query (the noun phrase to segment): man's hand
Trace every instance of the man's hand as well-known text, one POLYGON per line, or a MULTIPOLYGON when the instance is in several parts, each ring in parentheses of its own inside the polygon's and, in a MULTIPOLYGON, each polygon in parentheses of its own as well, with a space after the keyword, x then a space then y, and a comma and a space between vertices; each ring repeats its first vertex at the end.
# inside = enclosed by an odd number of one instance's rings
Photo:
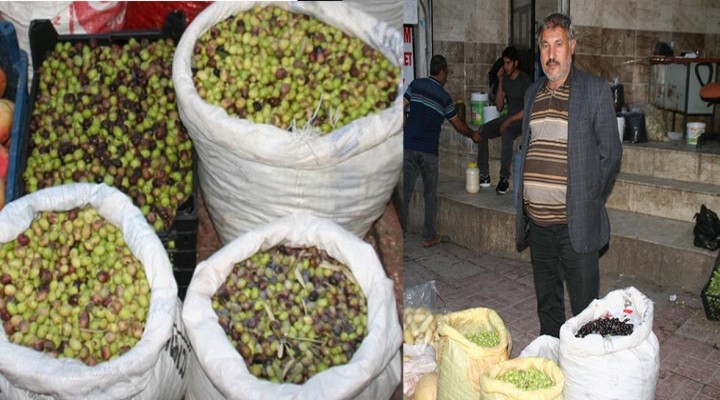
POLYGON ((505 74, 504 71, 504 66, 502 67, 500 67, 497 74, 498 79, 499 79, 501 83, 503 79, 505 74))
POLYGON ((503 135, 507 129, 510 123, 510 121, 509 119, 505 119, 501 124, 499 130, 500 135, 503 135))
POLYGON ((479 130, 475 131, 474 131, 472 135, 472 139, 474 143, 478 143, 481 139, 481 135, 479 130))

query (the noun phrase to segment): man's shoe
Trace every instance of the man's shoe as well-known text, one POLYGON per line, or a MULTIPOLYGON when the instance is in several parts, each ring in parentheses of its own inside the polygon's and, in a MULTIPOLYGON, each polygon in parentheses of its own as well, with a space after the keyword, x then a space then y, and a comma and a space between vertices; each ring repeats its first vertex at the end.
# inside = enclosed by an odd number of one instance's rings
POLYGON ((506 194, 509 188, 509 183, 507 178, 500 178, 500 180, 496 188, 496 193, 502 195, 506 194))
POLYGON ((480 176, 480 187, 486 188, 490 187, 491 182, 489 176, 480 176))
POLYGON ((441 237, 438 235, 436 235, 436 236, 430 239, 422 241, 422 243, 423 247, 428 248, 440 243, 441 241, 441 237))

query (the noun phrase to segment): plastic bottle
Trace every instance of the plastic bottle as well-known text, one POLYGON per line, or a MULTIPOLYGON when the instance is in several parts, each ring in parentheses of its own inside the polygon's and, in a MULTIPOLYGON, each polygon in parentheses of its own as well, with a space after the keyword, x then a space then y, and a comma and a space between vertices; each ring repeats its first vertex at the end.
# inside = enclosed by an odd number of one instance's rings
POLYGON ((471 162, 467 164, 466 175, 466 191, 469 193, 478 193, 480 189, 479 178, 479 169, 476 163, 471 162))

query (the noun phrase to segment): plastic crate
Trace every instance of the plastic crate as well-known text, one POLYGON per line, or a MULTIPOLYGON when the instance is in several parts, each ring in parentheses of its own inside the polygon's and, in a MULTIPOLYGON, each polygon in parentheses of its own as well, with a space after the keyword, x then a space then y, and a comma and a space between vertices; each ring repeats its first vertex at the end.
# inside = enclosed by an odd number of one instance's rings
POLYGON ((173 272, 178 288, 178 297, 182 300, 184 297, 195 270, 197 259, 196 251, 186 251, 168 250, 168 256, 172 265, 173 272))
POLYGON ((18 159, 20 151, 20 138, 30 114, 27 88, 28 84, 28 54, 19 48, 16 31, 14 25, 7 21, 0 21, 0 65, 5 72, 7 80, 6 92, 4 98, 11 100, 15 103, 13 122, 10 139, 11 140, 10 155, 6 185, 6 203, 15 199, 16 188, 18 184, 17 177, 18 159))
MULTIPOLYGON (((132 38, 139 40, 145 39, 152 41, 164 38, 171 38, 178 43, 185 29, 185 17, 183 13, 178 11, 172 11, 166 16, 164 25, 161 30, 146 31, 125 31, 106 34, 59 35, 50 20, 35 20, 30 23, 29 33, 33 65, 41 66, 47 55, 55 46, 58 42, 81 43, 88 43, 93 39, 101 46, 106 46, 114 44, 125 44, 132 38)), ((23 180, 23 174, 27 166, 27 160, 29 149, 31 116, 34 106, 34 101, 39 85, 39 74, 34 74, 30 94, 28 99, 27 116, 18 141, 13 140, 13 147, 18 147, 16 168, 13 172, 14 183, 13 192, 8 195, 17 198, 25 194, 25 186, 23 180)), ((197 170, 197 153, 193 147, 193 182, 192 193, 185 202, 178 207, 172 226, 166 231, 158 234, 161 238, 165 236, 171 236, 173 232, 197 232, 198 221, 197 188, 198 183, 197 170)))
POLYGON ((720 271, 720 253, 719 253, 709 278, 701 293, 702 301, 707 320, 720 321, 720 293, 714 294, 708 293, 710 283, 714 275, 720 271))
POLYGON ((179 232, 172 230, 159 235, 164 247, 168 250, 183 251, 196 251, 197 239, 197 231, 179 232))

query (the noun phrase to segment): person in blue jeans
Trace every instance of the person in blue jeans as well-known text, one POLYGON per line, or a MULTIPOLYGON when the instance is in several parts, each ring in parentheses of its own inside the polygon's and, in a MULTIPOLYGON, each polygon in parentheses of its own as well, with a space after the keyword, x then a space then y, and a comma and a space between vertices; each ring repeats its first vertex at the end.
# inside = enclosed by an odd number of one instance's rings
POLYGON ((533 81, 528 74, 518 69, 519 61, 519 54, 516 48, 511 46, 504 49, 502 54, 503 66, 498 72, 499 81, 495 104, 498 111, 502 112, 507 102, 507 114, 486 123, 479 130, 483 138, 478 143, 478 153, 477 162, 480 173, 480 187, 490 187, 488 140, 502 136, 500 179, 496 188, 496 194, 506 194, 509 187, 510 170, 512 162, 514 140, 521 134, 524 106, 524 94, 533 81))
POLYGON ((454 103, 451 97, 444 89, 448 74, 447 61, 443 55, 433 55, 430 64, 430 76, 413 80, 404 93, 404 122, 403 199, 402 218, 403 226, 407 228, 408 208, 418 175, 422 178, 424 194, 424 225, 422 235, 422 246, 429 247, 442 241, 436 231, 437 201, 437 186, 439 170, 438 158, 439 136, 444 119, 448 119, 456 131, 465 136, 470 137, 477 143, 480 138, 479 133, 473 130, 459 117, 454 103))

